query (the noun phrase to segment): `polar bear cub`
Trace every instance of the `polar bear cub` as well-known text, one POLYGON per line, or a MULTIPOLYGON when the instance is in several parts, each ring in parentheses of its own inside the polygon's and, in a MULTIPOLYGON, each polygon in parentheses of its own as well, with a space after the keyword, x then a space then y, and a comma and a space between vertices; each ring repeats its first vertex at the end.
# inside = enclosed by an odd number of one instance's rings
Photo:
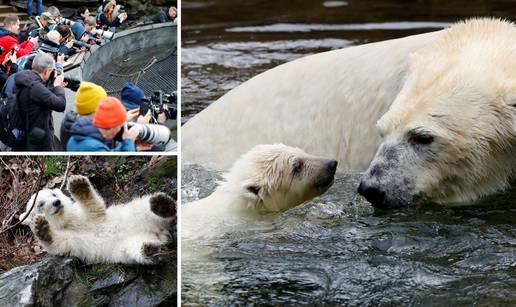
POLYGON ((247 216, 260 213, 285 211, 317 196, 322 194, 332 185, 337 166, 336 160, 313 156, 306 153, 300 149, 280 144, 256 146, 237 160, 213 193, 208 197, 188 204, 182 208, 182 216, 184 221, 196 216, 205 215, 213 216, 218 215, 228 215, 247 216))
POLYGON ((104 200, 95 190, 87 178, 83 176, 73 176, 69 179, 68 188, 73 200, 68 197, 59 189, 44 189, 39 192, 32 213, 28 213, 34 201, 36 194, 31 197, 26 206, 26 211, 21 215, 20 220, 29 214, 23 223, 30 226, 37 239, 50 254, 78 257, 87 263, 132 263, 151 264, 166 260, 165 244, 169 241, 171 224, 176 220, 176 202, 164 193, 159 193, 135 199, 128 203, 106 207, 104 200))

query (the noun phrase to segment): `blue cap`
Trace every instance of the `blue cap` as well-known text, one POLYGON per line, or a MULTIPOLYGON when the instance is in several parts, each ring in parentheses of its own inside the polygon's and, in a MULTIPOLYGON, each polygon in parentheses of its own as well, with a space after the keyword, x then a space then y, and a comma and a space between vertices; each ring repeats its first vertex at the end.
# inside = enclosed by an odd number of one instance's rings
POLYGON ((121 100, 123 104, 127 111, 140 107, 141 100, 144 98, 144 94, 143 90, 136 85, 130 82, 126 83, 125 83, 121 92, 121 100))
POLYGON ((82 36, 83 36, 86 31, 84 27, 81 23, 77 22, 76 22, 72 25, 71 30, 74 35, 76 40, 80 40, 82 36))

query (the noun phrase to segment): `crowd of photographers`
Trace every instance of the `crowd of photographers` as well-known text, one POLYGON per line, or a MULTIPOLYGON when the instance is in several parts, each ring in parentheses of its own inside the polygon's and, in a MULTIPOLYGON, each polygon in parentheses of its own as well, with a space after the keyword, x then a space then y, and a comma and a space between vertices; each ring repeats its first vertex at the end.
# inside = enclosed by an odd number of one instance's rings
MULTIPOLYGON (((146 98, 142 90, 133 83, 124 84, 120 97, 110 97, 101 86, 88 82, 83 82, 65 77, 63 71, 65 60, 75 54, 89 50, 91 45, 101 44, 106 40, 112 39, 116 27, 127 19, 127 15, 114 0, 104 1, 96 17, 91 16, 87 7, 80 7, 72 21, 62 17, 58 8, 52 6, 35 18, 34 22, 20 31, 20 21, 16 15, 7 15, 4 20, 4 27, 0 28, 0 85, 2 102, 0 104, 0 132, 1 150, 27 151, 130 151, 165 150, 165 145, 170 139, 170 129, 163 125, 167 119, 175 119, 175 94, 169 95, 157 90, 151 98, 146 98), (76 91, 75 110, 67 112, 61 125, 59 140, 55 136, 52 112, 64 112, 66 107, 65 87, 76 91)), ((155 18, 155 22, 172 22, 177 16, 177 11, 173 7, 162 9, 155 18)))

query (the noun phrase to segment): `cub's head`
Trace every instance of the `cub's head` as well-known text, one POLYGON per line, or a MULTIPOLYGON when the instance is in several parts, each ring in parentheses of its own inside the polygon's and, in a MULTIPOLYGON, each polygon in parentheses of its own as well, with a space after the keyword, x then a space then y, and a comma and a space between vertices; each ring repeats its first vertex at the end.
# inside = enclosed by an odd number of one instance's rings
MULTIPOLYGON (((63 192, 59 189, 46 189, 39 191, 34 207, 30 214, 22 223, 29 226, 34 217, 38 215, 43 215, 47 218, 54 218, 58 219, 62 218, 67 207, 70 207, 73 202, 70 198, 63 194, 63 192)), ((25 212, 20 216, 20 220, 24 218, 28 213, 36 197, 36 194, 34 194, 27 203, 25 212)))
POLYGON ((323 193, 332 185, 337 166, 337 161, 310 155, 298 148, 289 147, 282 144, 260 145, 256 146, 237 160, 225 177, 225 182, 221 184, 222 188, 242 196, 250 208, 267 211, 283 211, 298 205, 323 193))
POLYGON ((359 192, 376 207, 389 208, 401 207, 423 202, 446 203, 459 203, 472 201, 505 188, 516 170, 516 57, 516 31, 514 25, 497 20, 481 19, 461 23, 444 32, 442 38, 426 50, 422 50, 412 57, 405 83, 389 110, 376 124, 384 140, 360 183, 359 192))

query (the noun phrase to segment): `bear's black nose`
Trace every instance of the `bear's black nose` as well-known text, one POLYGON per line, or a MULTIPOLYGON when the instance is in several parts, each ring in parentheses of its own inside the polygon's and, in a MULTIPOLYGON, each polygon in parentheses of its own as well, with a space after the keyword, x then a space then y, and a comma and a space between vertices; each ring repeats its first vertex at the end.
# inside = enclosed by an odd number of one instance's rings
POLYGON ((328 170, 329 170, 334 173, 335 173, 335 172, 337 168, 338 162, 336 160, 332 160, 327 164, 328 170))
POLYGON ((366 181, 361 181, 359 186, 358 189, 358 193, 365 197, 367 201, 368 201, 375 207, 380 208, 384 208, 385 206, 385 192, 381 190, 379 186, 374 185, 364 182, 366 181))
POLYGON ((61 201, 58 199, 54 201, 53 204, 54 207, 59 207, 61 205, 61 201))

